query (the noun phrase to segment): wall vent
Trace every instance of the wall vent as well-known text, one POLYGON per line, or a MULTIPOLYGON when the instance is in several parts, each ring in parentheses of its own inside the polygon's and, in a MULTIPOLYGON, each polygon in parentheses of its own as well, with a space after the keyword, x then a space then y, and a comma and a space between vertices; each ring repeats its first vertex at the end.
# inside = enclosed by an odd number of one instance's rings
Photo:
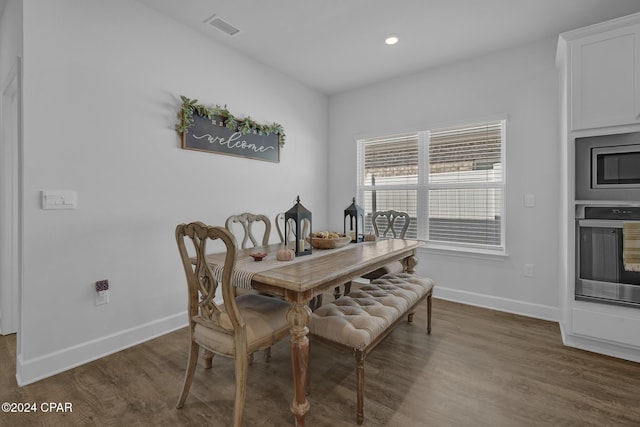
POLYGON ((240 30, 219 16, 215 14, 203 21, 203 22, 221 31, 230 36, 233 36, 240 32, 240 30))

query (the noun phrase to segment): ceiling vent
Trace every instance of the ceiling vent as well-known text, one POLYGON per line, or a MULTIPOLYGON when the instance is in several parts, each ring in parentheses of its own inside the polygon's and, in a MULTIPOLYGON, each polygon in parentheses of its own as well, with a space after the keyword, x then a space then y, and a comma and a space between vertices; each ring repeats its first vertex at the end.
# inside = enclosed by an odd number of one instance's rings
POLYGON ((225 20, 215 14, 203 21, 203 22, 221 31, 230 36, 233 36, 240 32, 240 30, 225 20))

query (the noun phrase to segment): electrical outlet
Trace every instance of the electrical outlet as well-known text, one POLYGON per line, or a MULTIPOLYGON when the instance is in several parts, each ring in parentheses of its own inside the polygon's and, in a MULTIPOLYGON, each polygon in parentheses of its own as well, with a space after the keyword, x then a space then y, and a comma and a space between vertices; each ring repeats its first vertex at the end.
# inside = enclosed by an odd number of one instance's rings
POLYGON ((96 282, 95 287, 97 293, 95 303, 97 305, 101 305, 109 303, 109 283, 107 279, 101 280, 96 282))
POLYGON ((97 305, 101 305, 109 303, 109 291, 107 290, 103 290, 105 291, 101 291, 97 292, 95 304, 97 305))
POLYGON ((524 269, 524 276, 527 277, 534 277, 534 265, 532 264, 525 264, 524 269))

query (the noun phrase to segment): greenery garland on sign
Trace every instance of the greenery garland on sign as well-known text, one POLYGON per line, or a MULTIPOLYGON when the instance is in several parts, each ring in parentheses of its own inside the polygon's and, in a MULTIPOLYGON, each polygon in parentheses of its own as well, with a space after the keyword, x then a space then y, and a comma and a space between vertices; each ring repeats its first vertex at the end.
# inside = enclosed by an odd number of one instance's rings
POLYGON ((282 126, 278 123, 266 124, 261 124, 256 122, 249 117, 242 119, 238 119, 232 115, 226 107, 221 107, 217 104, 213 109, 197 103, 197 100, 193 100, 181 95, 182 105, 179 115, 181 120, 176 126, 176 130, 181 133, 187 132, 194 122, 193 116, 194 112, 201 116, 212 120, 215 115, 221 117, 225 127, 238 131, 244 135, 254 132, 261 134, 279 134, 279 145, 283 146, 285 142, 285 134, 282 126))

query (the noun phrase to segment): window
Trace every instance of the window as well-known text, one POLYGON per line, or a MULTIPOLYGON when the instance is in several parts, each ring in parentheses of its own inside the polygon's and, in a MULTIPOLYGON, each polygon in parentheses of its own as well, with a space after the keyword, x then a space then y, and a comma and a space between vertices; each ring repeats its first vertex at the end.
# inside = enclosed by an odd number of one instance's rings
POLYGON ((358 140, 358 194, 365 211, 366 232, 371 230, 370 218, 373 211, 391 209, 408 212, 412 219, 407 237, 425 240, 431 245, 489 251, 504 252, 504 192, 505 186, 504 163, 504 147, 505 121, 502 120, 406 134, 358 140))

